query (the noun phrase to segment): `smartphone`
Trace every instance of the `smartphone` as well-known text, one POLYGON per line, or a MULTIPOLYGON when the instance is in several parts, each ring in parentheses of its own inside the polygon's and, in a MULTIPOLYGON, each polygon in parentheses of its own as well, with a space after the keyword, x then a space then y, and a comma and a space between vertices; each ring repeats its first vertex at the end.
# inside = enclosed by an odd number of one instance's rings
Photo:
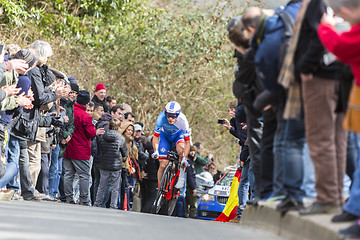
POLYGON ((218 119, 217 122, 219 124, 224 124, 225 122, 225 120, 223 119, 218 119))
POLYGON ((2 53, 4 49, 4 45, 2 43, 0 46, 0 55, 2 53))

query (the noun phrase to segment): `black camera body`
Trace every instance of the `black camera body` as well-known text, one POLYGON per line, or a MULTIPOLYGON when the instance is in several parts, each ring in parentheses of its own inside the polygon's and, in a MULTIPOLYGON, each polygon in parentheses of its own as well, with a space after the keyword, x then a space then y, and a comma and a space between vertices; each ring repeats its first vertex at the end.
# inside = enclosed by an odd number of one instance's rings
POLYGON ((224 124, 225 122, 225 120, 223 119, 218 119, 217 122, 219 124, 224 124))

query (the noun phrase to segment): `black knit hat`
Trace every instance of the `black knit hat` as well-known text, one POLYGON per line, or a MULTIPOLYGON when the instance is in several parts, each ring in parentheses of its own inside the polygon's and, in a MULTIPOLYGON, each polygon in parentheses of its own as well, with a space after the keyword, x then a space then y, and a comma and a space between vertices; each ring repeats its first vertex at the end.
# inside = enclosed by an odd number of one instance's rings
POLYGON ((71 90, 76 92, 79 93, 79 87, 76 83, 70 82, 71 90))
POLYGON ((84 90, 80 90, 77 97, 76 101, 78 104, 85 105, 88 103, 89 103, 90 99, 90 95, 88 91, 84 90))
POLYGON ((32 67, 37 60, 34 54, 30 51, 26 49, 21 49, 14 55, 14 59, 22 59, 26 61, 26 62, 29 66, 29 68, 32 67))

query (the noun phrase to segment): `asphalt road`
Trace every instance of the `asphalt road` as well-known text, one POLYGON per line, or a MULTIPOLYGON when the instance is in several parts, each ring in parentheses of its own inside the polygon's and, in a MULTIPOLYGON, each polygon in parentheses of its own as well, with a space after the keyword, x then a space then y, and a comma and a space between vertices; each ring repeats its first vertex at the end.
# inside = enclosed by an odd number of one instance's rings
POLYGON ((130 240, 145 239, 168 240, 211 239, 226 240, 224 239, 279 240, 284 239, 270 233, 260 230, 232 223, 223 223, 199 220, 179 218, 113 210, 51 202, 2 201, 0 204, 0 239, 16 239, 23 240, 32 239, 41 240, 74 239, 78 240, 87 239, 126 239, 130 240))

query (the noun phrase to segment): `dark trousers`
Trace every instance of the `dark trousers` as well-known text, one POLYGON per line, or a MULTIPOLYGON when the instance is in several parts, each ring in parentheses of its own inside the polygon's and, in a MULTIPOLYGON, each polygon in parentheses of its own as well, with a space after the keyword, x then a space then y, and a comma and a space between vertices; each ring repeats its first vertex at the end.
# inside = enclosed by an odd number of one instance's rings
POLYGON ((260 169, 261 164, 260 159, 260 145, 263 129, 263 123, 257 118, 253 116, 246 106, 245 106, 247 125, 247 137, 250 155, 251 160, 252 162, 252 166, 255 179, 254 185, 255 195, 256 197, 260 197, 260 178, 261 180, 260 169))
POLYGON ((274 161, 273 148, 274 138, 277 126, 277 121, 273 118, 268 119, 264 118, 264 122, 263 131, 260 150, 261 154, 260 165, 260 198, 263 198, 273 190, 273 177, 274 161))
POLYGON ((197 196, 194 196, 192 190, 188 189, 187 189, 186 194, 186 210, 188 217, 193 218, 195 218, 196 213, 197 209, 196 204, 197 200, 197 196))
POLYGON ((42 153, 41 156, 41 169, 37 180, 36 189, 41 193, 43 193, 47 195, 49 194, 49 176, 48 178, 49 170, 49 165, 50 154, 48 153, 42 153))
POLYGON ((141 212, 150 213, 151 211, 152 206, 156 197, 158 182, 159 181, 155 180, 143 179, 140 184, 141 204, 141 212))

